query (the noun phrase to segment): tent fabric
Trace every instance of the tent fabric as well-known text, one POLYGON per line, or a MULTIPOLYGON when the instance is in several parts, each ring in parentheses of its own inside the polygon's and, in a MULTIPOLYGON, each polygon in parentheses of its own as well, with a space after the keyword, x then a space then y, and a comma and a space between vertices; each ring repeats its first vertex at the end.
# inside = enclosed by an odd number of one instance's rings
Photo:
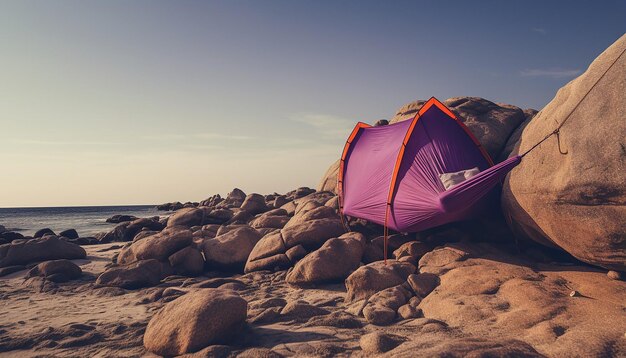
POLYGON ((385 126, 371 127, 360 122, 352 132, 343 151, 338 178, 338 189, 340 200, 340 210, 346 215, 365 219, 401 232, 419 231, 451 222, 467 219, 484 211, 488 206, 488 201, 495 188, 509 171, 519 164, 521 157, 513 157, 494 166, 485 150, 462 122, 438 100, 431 98, 416 115, 414 119, 385 126), (478 174, 446 190, 440 179, 440 175, 475 168, 481 170, 478 174))

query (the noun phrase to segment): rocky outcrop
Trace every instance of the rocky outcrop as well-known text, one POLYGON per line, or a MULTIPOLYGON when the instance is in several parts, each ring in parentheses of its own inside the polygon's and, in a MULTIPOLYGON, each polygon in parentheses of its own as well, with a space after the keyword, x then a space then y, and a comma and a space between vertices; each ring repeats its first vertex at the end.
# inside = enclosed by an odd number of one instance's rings
POLYGON ((9 244, 0 245, 0 267, 29 264, 27 263, 37 262, 60 259, 77 259, 86 258, 86 251, 78 245, 60 239, 56 236, 52 235, 45 235, 44 237, 27 240, 20 240, 14 241, 9 244))
POLYGON ((626 79, 626 34, 600 55, 583 74, 559 90, 555 98, 532 119, 524 129, 513 150, 513 154, 523 153, 562 125, 559 136, 554 135, 530 152, 514 170, 507 176, 502 193, 502 204, 507 216, 511 216, 513 232, 547 245, 560 247, 579 259, 588 263, 620 271, 626 271, 626 164, 626 146, 624 139, 626 124, 624 120, 626 79))
POLYGON ((245 323, 247 312, 247 302, 232 291, 220 289, 201 289, 195 292, 188 293, 164 306, 149 322, 143 340, 145 348, 149 351, 164 356, 175 356, 198 351, 210 345, 226 343, 235 336, 245 323))

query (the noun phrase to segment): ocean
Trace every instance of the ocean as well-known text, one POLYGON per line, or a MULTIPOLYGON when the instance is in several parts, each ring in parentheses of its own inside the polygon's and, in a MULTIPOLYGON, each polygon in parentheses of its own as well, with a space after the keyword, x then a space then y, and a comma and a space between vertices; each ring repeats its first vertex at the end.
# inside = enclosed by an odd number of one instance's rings
POLYGON ((169 213, 157 210, 155 205, 140 205, 138 206, 105 206, 61 207, 21 208, 0 208, 0 224, 10 230, 18 232, 24 235, 32 235, 38 230, 44 228, 50 228, 56 233, 68 229, 75 229, 81 237, 92 236, 99 232, 107 231, 113 228, 116 224, 107 223, 106 219, 117 214, 133 215, 137 217, 144 217, 163 216, 169 213))

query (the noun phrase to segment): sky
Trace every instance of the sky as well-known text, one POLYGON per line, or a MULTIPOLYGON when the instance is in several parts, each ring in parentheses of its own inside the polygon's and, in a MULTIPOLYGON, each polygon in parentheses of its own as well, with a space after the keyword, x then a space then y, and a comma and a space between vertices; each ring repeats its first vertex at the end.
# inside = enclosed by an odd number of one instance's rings
POLYGON ((338 158, 346 138, 356 121, 372 122, 390 117, 404 104, 416 99, 476 96, 525 108, 541 109, 563 85, 584 71, 592 60, 626 31, 626 1, 604 0, 601 7, 594 1, 227 1, 8 1, 0 1, 0 207, 154 204, 175 201, 200 201, 215 193, 225 194, 236 186, 247 192, 283 193, 301 186, 315 187, 328 166, 338 158))

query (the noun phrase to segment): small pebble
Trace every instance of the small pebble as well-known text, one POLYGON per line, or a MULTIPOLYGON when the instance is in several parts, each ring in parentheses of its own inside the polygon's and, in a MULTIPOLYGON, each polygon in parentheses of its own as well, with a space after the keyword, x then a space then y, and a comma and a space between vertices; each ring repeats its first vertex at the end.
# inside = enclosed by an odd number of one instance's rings
POLYGON ((571 296, 569 297, 574 297, 579 296, 579 293, 577 291, 573 290, 574 291, 571 291, 569 295, 571 296))
POLYGON ((616 280, 621 280, 622 278, 622 276, 620 272, 611 270, 607 272, 607 276, 611 279, 616 280))

